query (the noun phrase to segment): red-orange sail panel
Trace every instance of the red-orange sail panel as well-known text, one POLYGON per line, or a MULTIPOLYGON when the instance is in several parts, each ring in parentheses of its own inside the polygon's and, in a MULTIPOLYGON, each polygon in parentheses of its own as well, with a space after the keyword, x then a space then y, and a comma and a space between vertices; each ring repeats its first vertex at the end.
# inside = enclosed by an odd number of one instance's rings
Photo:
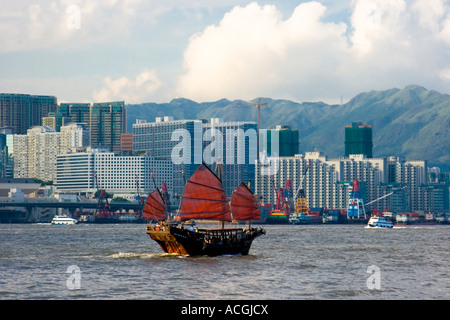
POLYGON ((261 219, 261 214, 257 203, 252 191, 242 182, 233 192, 231 199, 231 211, 233 214, 233 220, 257 220, 261 219))
POLYGON ((233 220, 256 220, 260 219, 260 211, 257 203, 252 192, 245 184, 241 182, 241 183, 233 192, 232 196, 231 205, 233 220))
POLYGON ((205 219, 212 220, 231 221, 231 214, 230 209, 222 183, 218 177, 204 164, 201 164, 192 176, 188 179, 182 196, 179 215, 182 221, 193 219, 205 219))
POLYGON ((165 204, 163 199, 159 191, 155 190, 149 194, 147 198, 143 210, 143 216, 145 219, 161 221, 166 219, 165 210, 165 204))

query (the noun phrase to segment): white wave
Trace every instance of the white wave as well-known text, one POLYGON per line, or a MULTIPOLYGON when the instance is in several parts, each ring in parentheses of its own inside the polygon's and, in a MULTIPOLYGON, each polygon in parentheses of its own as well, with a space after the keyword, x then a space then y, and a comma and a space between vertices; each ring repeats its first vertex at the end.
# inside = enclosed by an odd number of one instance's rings
POLYGON ((115 259, 128 259, 139 258, 144 259, 148 258, 169 257, 183 257, 183 255, 176 254, 162 253, 144 253, 124 252, 120 252, 109 255, 108 257, 115 259))

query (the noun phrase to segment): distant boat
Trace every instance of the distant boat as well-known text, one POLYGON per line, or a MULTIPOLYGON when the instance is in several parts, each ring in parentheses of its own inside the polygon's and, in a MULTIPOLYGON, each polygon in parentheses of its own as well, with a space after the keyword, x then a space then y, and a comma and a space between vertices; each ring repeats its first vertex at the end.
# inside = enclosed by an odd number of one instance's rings
POLYGON ((393 224, 392 221, 387 220, 385 217, 374 216, 370 218, 368 224, 369 227, 378 228, 393 228, 393 224))
POLYGON ((180 221, 174 222, 168 222, 166 218, 166 206, 159 190, 150 192, 143 210, 143 218, 158 221, 156 225, 150 223, 147 227, 147 234, 158 243, 164 252, 188 255, 204 255, 213 256, 229 254, 233 255, 238 254, 247 255, 253 240, 266 232, 261 228, 252 228, 250 224, 248 228, 225 228, 223 222, 260 220, 260 211, 254 195, 243 182, 232 193, 231 208, 229 204, 221 181, 205 164, 201 164, 187 182, 181 200, 179 212, 180 221), (197 229, 195 223, 185 224, 185 222, 195 220, 213 220, 222 222, 222 228, 197 229))
POLYGON ((78 221, 75 219, 70 218, 66 216, 61 216, 55 215, 52 220, 51 223, 51 224, 56 225, 69 225, 78 224, 78 221))

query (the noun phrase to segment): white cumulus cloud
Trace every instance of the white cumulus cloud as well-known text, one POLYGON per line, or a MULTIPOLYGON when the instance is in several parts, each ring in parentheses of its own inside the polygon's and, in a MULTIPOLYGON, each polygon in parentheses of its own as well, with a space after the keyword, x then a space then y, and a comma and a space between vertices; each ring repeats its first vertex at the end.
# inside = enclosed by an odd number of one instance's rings
POLYGON ((313 1, 299 4, 288 18, 284 18, 275 5, 260 5, 255 2, 245 6, 237 6, 224 15, 219 24, 209 26, 191 38, 184 52, 184 72, 179 78, 177 92, 185 97, 202 101, 224 98, 252 99, 258 96, 301 100, 336 99, 343 94, 348 98, 364 90, 397 87, 414 83, 442 90, 448 83, 442 71, 450 68, 449 54, 450 22, 449 3, 445 1, 363 0, 354 0, 350 8, 352 12, 348 22, 340 21, 331 22, 326 16, 327 7, 319 2, 313 1))
POLYGON ((106 77, 103 81, 103 86, 101 89, 94 91, 93 98, 95 102, 123 100, 127 103, 140 103, 144 101, 152 101, 152 94, 158 90, 162 85, 162 83, 154 70, 145 69, 133 79, 122 77, 114 80, 110 77, 106 77))

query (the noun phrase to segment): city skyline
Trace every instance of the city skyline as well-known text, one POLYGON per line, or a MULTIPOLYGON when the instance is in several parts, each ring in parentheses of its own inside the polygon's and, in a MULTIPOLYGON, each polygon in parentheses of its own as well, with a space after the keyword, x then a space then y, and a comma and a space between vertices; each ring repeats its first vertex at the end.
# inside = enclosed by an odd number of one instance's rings
POLYGON ((1 86, 3 92, 42 94, 58 96, 61 102, 94 102, 124 100, 128 103, 161 102, 180 96, 197 101, 209 101, 223 98, 248 100, 261 96, 289 99, 296 101, 314 101, 339 102, 342 96, 344 100, 362 91, 385 89, 415 83, 446 93, 450 79, 450 65, 448 57, 450 42, 450 4, 440 0, 392 1, 363 0, 329 1, 255 1, 241 0, 184 2, 180 1, 132 1, 128 0, 100 1, 81 0, 48 2, 39 0, 32 4, 22 1, 0 3, 0 26, 4 31, 0 36, 3 45, 0 51, 1 86))

